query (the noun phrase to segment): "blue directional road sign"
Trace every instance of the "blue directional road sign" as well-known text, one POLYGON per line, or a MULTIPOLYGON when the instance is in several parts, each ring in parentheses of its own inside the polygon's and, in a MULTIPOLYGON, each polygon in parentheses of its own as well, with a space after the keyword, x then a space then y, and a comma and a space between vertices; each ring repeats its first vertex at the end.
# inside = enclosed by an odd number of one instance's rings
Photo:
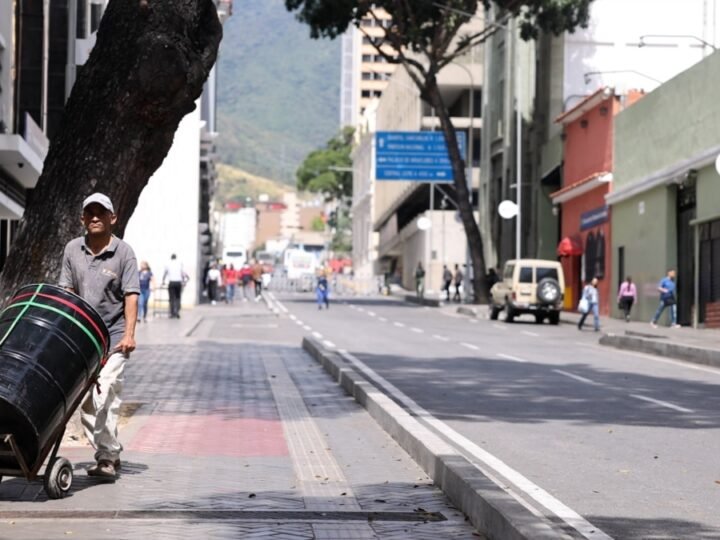
MULTIPOLYGON (((380 181, 385 180, 397 180, 427 182, 453 182, 454 176, 443 132, 422 131, 418 132, 388 132, 376 132, 376 179, 380 181)), ((466 155, 466 140, 464 132, 457 132, 460 154, 464 159, 466 155)))

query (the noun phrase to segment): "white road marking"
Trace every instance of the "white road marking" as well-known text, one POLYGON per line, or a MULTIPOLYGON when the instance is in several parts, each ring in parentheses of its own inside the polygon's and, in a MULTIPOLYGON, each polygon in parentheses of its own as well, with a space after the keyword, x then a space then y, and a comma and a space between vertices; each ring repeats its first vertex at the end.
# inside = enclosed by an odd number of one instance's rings
POLYGON ((383 323, 388 321, 388 319, 384 317, 379 317, 378 320, 383 323))
POLYGON ((505 359, 521 363, 527 363, 528 361, 524 359, 510 355, 503 354, 498 352, 498 356, 505 359))
POLYGON ((304 330, 308 331, 312 331, 312 327, 308 326, 309 325, 305 325, 303 326, 304 330))
MULTIPOLYGON (((371 380, 375 382, 382 387, 416 416, 425 422, 483 464, 504 477, 518 489, 523 494, 531 498, 552 512, 586 538, 594 540, 614 540, 560 501, 496 457, 451 428, 446 424, 433 416, 397 388, 374 371, 353 355, 344 350, 340 350, 341 355, 347 360, 352 363, 371 380)), ((503 483, 496 483, 521 501, 522 497, 503 483)), ((476 465, 478 469, 487 474, 480 466, 476 465)))
POLYGON ((419 328, 414 327, 410 330, 416 333, 424 333, 424 331, 423 330, 419 328))
POLYGON ((324 337, 318 332, 313 330, 312 335, 318 339, 322 339, 324 337))
POLYGON ((664 401, 660 400, 641 395, 634 394, 630 394, 630 396, 636 399, 645 401, 649 402, 681 412, 688 413, 693 413, 696 411, 689 409, 664 401))
POLYGON ((294 320, 294 321, 297 325, 302 326, 304 323, 301 321, 297 319, 294 320))
POLYGON ((298 318, 294 315, 292 313, 289 317, 291 320, 296 321, 297 319, 298 318))
POLYGON ((237 323, 239 324, 235 324, 231 325, 232 327, 237 328, 276 328, 279 326, 276 324, 245 324, 237 323))
POLYGON ((539 337, 539 334, 533 332, 527 331, 522 331, 521 333, 528 336, 535 337, 539 337))
POLYGON ((599 386, 603 386, 602 384, 591 380, 581 376, 557 369, 552 370, 557 373, 562 375, 584 383, 599 386))
POLYGON ((336 346, 335 344, 328 340, 324 340, 323 343, 329 348, 335 348, 336 346))
POLYGON ((394 322, 393 324, 397 327, 404 327, 405 325, 403 323, 399 322, 394 322))
POLYGON ((491 325, 495 328, 503 330, 507 330, 508 327, 505 325, 503 325, 495 323, 495 324, 491 325))
POLYGON ((475 345, 469 343, 463 342, 461 342, 460 345, 467 348, 474 350, 479 350, 479 347, 475 345))
POLYGON ((478 323, 479 321, 477 319, 473 318, 467 318, 468 322, 473 323, 478 323))
POLYGON ((367 314, 371 317, 375 317, 376 315, 376 313, 371 311, 368 311, 367 314))

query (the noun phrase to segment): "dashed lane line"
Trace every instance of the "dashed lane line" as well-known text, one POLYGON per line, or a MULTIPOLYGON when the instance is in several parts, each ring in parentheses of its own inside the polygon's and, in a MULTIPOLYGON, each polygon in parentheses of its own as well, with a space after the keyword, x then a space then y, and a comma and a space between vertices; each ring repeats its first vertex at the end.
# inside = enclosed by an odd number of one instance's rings
POLYGON ((507 326, 495 323, 495 324, 492 325, 494 328, 499 329, 506 331, 508 327, 507 326))
POLYGON ((558 369, 553 369, 554 372, 583 383, 598 386, 604 386, 603 384, 581 376, 577 375, 558 369))
POLYGON ((336 345, 332 342, 328 340, 324 340, 323 342, 326 347, 331 348, 336 348, 336 345))
POLYGON ((395 321, 393 324, 397 327, 405 327, 405 324, 404 324, 400 322, 395 321))
POLYGON ((316 338, 321 340, 323 338, 322 334, 316 331, 313 331, 312 334, 316 338))
POLYGON ((661 406, 675 410, 680 412, 689 413, 694 413, 695 411, 664 401, 637 394, 630 394, 630 397, 640 400, 646 401, 661 406))
POLYGON ((371 311, 368 311, 367 314, 368 315, 371 317, 375 317, 376 315, 376 313, 371 311))
POLYGON ((524 359, 514 356, 501 353, 498 353, 498 357, 520 363, 527 363, 528 361, 524 359))
POLYGON ((460 345, 466 348, 473 350, 479 350, 479 347, 475 345, 469 343, 463 342, 461 342, 460 345))
POLYGON ((446 342, 449 341, 449 338, 439 335, 433 335, 433 339, 434 338, 438 340, 446 342))
POLYGON ((410 331, 421 334, 425 332, 421 329, 416 327, 413 327, 409 329, 412 330, 410 331))
POLYGON ((539 337, 539 334, 533 332, 527 331, 522 331, 521 333, 528 336, 535 337, 539 337))
POLYGON ((388 319, 384 317, 379 317, 378 320, 383 323, 388 322, 388 319))

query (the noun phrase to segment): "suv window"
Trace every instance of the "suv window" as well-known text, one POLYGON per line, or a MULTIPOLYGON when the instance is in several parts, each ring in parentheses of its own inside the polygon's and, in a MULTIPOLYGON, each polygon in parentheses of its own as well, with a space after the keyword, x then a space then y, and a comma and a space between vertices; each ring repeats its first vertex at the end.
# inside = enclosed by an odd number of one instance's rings
POLYGON ((536 270, 537 281, 539 282, 543 279, 547 278, 551 278, 557 281, 559 281, 558 277, 558 273, 556 268, 545 268, 537 267, 536 270))
POLYGON ((533 283, 533 267, 521 267, 519 275, 519 283, 533 283))
POLYGON ((514 270, 514 265, 507 264, 505 268, 503 276, 503 279, 512 279, 514 270))

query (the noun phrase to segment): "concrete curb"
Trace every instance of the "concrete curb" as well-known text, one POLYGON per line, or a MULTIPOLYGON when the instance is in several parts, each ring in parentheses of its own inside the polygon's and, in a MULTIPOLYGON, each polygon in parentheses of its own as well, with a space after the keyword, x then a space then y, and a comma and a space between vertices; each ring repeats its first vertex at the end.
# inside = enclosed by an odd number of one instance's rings
POLYGON ((383 429, 398 442, 458 508, 467 515, 474 526, 492 540, 555 540, 568 537, 563 533, 551 527, 549 522, 537 517, 486 476, 468 460, 354 370, 351 364, 336 352, 325 348, 316 340, 304 338, 302 346, 357 402, 364 406, 383 429))
POLYGON ((710 349, 687 345, 678 344, 670 342, 666 339, 659 340, 627 335, 609 333, 602 336, 599 341, 601 345, 639 352, 686 361, 688 362, 720 368, 720 350, 710 349))
POLYGON ((444 305, 442 301, 438 299, 426 298, 420 298, 414 295, 404 295, 404 301, 425 306, 432 307, 440 307, 444 305))

